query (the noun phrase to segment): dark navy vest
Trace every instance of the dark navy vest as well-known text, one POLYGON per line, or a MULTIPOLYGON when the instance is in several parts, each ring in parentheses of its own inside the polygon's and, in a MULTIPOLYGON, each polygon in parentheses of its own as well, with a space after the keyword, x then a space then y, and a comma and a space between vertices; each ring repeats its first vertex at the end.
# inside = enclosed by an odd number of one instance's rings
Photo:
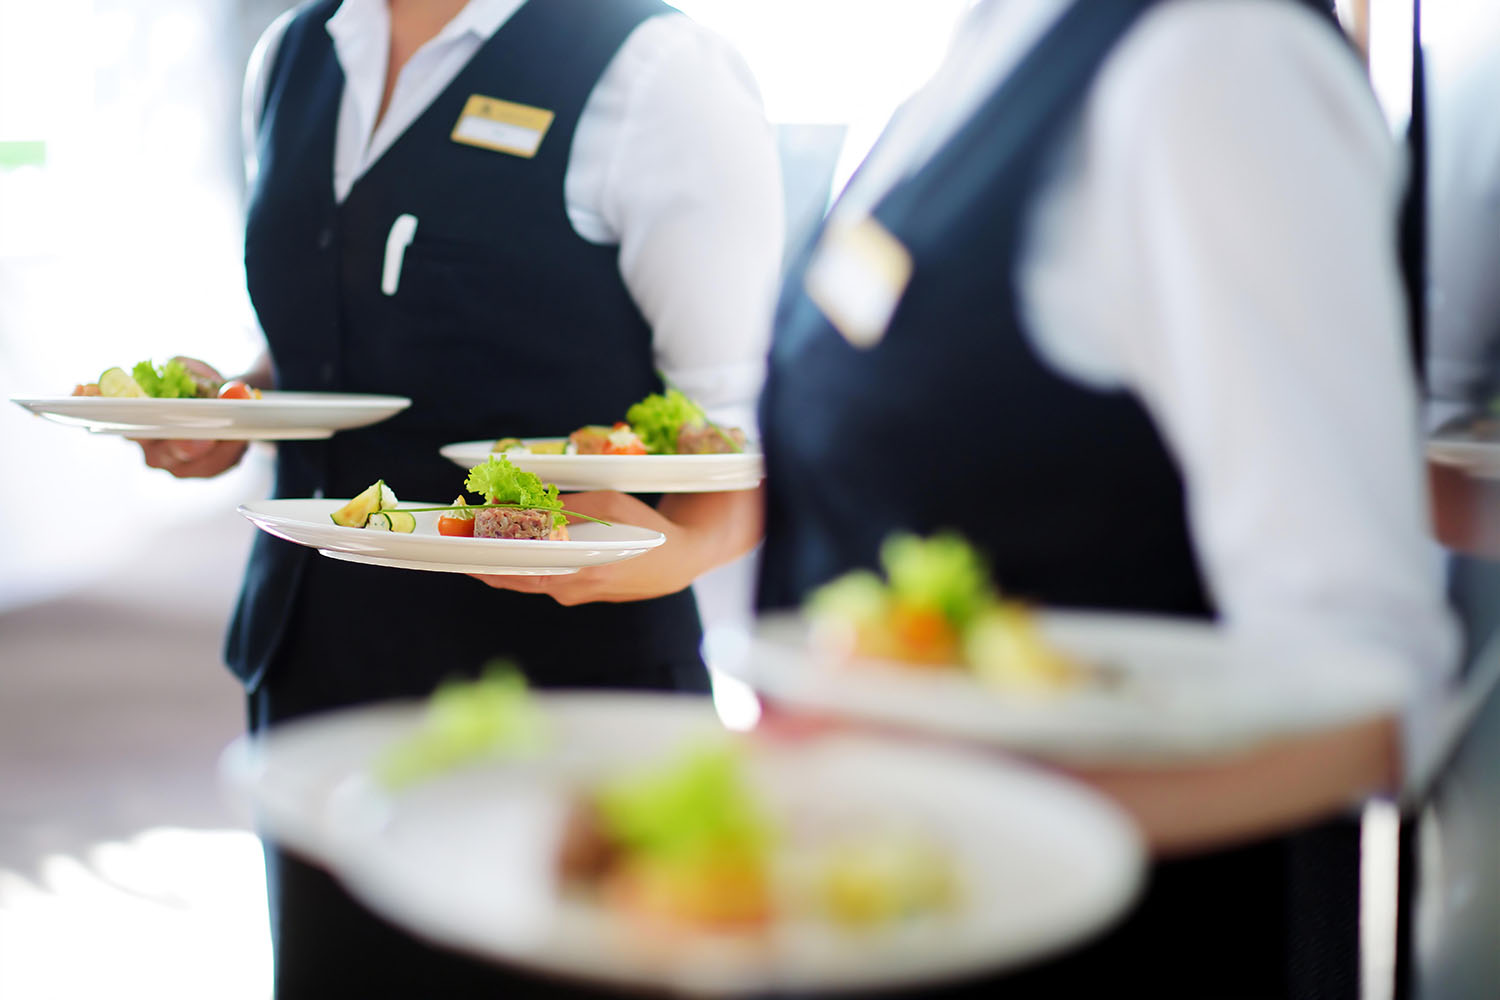
MULTIPOLYGON (((306 6, 289 26, 272 69, 258 141, 259 174, 251 196, 246 245, 247 282, 283 389, 409 395, 414 405, 390 421, 318 442, 278 445, 277 497, 348 497, 383 478, 405 499, 441 502, 458 495, 465 473, 437 453, 444 443, 505 435, 555 435, 585 424, 614 422, 635 400, 661 389, 652 358, 651 333, 619 276, 616 247, 591 245, 575 233, 565 211, 564 180, 577 121, 590 92, 624 40, 643 20, 672 9, 656 0, 530 0, 486 43, 463 71, 337 204, 332 189, 333 148, 344 79, 325 25, 339 4, 328 0, 306 6), (534 159, 454 143, 450 136, 469 97, 476 94, 551 110, 556 116, 534 159), (388 233, 403 213, 419 219, 394 296, 380 288, 388 233)), ((423 693, 446 673, 472 672, 489 656, 512 656, 541 684, 703 686, 696 610, 687 591, 658 601, 564 609, 547 598, 493 591, 466 577, 347 565, 263 535, 257 538, 227 650, 228 663, 253 687, 265 678, 285 688, 319 673, 322 693, 301 699, 307 707, 423 693)))
POLYGON ((876 566, 880 542, 894 531, 959 530, 986 554, 1003 590, 1050 605, 1205 615, 1210 609, 1186 527, 1182 481, 1151 419, 1131 393, 1091 391, 1055 373, 1038 360, 1025 331, 1013 283, 1024 216, 1060 129, 1072 120, 1103 61, 1151 0, 1084 0, 1072 6, 942 152, 880 201, 873 214, 912 254, 915 271, 882 341, 868 350, 849 345, 802 290, 810 252, 791 271, 780 303, 761 418, 768 469, 768 524, 759 600, 767 608, 794 606, 814 587, 852 568, 876 566))

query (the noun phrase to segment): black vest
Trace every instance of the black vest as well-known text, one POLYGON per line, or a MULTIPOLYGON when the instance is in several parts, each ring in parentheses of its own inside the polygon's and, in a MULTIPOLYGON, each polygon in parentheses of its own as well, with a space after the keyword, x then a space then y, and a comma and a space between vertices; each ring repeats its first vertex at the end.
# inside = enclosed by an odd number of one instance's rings
MULTIPOLYGON (((631 403, 661 388, 652 357, 652 335, 619 276, 616 247, 592 245, 575 234, 565 210, 564 179, 578 118, 593 87, 625 39, 645 19, 671 10, 656 0, 530 0, 486 43, 452 83, 337 204, 331 187, 335 132, 344 79, 325 25, 339 4, 328 0, 306 6, 290 25, 274 62, 258 139, 259 174, 251 195, 246 244, 247 283, 283 389, 387 393, 412 397, 411 408, 390 421, 316 442, 278 445, 277 497, 348 497, 383 478, 406 500, 449 501, 461 490, 464 472, 437 454, 444 443, 505 435, 546 435, 619 419, 631 403), (471 94, 552 110, 556 116, 533 159, 456 143, 450 136, 471 94), (393 296, 381 290, 388 232, 403 213, 419 220, 393 296)), ((696 609, 688 592, 649 602, 564 609, 548 598, 493 591, 464 576, 355 567, 263 535, 258 536, 226 652, 231 667, 251 685, 319 672, 329 704, 424 693, 445 674, 471 672, 490 656, 514 657, 541 684, 703 687, 696 609)))
POLYGON ((759 597, 763 607, 795 606, 812 588, 852 568, 876 566, 879 543, 894 531, 958 530, 985 552, 1004 591, 1050 605, 1205 615, 1210 609, 1187 532, 1179 470, 1142 405, 1128 392, 1095 392, 1055 373, 1038 358, 1026 334, 1013 282, 1025 214, 1059 132, 1075 116, 1101 64, 1151 0, 1087 0, 1074 4, 963 128, 925 167, 887 194, 872 213, 912 254, 915 270, 882 341, 866 350, 848 344, 803 292, 810 252, 792 269, 780 304, 761 419, 768 469, 768 526, 759 597))

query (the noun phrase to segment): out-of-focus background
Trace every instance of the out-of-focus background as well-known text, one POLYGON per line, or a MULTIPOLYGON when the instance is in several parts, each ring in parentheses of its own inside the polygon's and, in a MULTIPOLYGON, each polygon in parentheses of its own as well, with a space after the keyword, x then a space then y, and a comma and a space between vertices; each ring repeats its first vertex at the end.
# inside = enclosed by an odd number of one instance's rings
MULTIPOLYGON (((0 867, 0 998, 268 998, 271 973, 258 845, 242 817, 221 800, 213 775, 219 750, 244 729, 240 692, 219 661, 221 637, 253 529, 233 513, 236 504, 269 492, 269 450, 255 449, 242 467, 212 482, 179 482, 144 467, 133 444, 44 422, 0 403, 0 867)), ((289 3, 252 0, 0 0, 0 396, 62 393, 113 365, 189 352, 231 373, 245 367, 261 347, 242 281, 239 95, 242 67, 261 29, 289 3)), ((683 0, 677 5, 736 42, 756 73, 781 140, 793 234, 811 224, 877 135, 893 108, 935 68, 967 0, 683 0)), ((1454 259, 1490 231, 1500 243, 1500 142, 1500 117, 1490 111, 1488 133, 1464 124, 1495 103, 1481 70, 1499 64, 1489 0, 1426 0, 1428 32, 1442 82, 1433 120, 1471 137, 1471 145, 1434 162, 1444 210, 1467 220, 1454 259)), ((1469 989, 1500 981, 1489 955, 1500 925, 1484 900, 1464 904, 1462 883, 1427 912, 1430 997, 1495 996, 1469 989)), ((1410 0, 1374 0, 1371 45, 1377 86, 1397 131, 1408 116, 1410 0)), ((748 608, 747 568, 724 569, 702 586, 711 659, 717 644, 737 642, 748 608)), ((1455 339, 1500 318, 1481 303, 1483 289, 1500 287, 1482 272, 1444 300, 1455 339)), ((1500 868, 1493 840, 1468 842, 1447 836, 1449 870, 1463 874, 1472 856, 1500 868)), ((1458 811, 1495 816, 1494 784, 1473 783, 1458 811)), ((729 718, 753 710, 740 692, 724 687, 720 704, 729 718)))

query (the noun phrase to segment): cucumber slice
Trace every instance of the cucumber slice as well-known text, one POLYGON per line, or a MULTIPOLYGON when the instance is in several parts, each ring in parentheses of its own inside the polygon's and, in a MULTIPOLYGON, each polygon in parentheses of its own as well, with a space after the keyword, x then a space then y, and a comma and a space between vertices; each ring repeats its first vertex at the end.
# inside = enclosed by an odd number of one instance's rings
POLYGON ((416 525, 415 517, 410 513, 398 510, 391 510, 378 512, 372 515, 366 527, 374 527, 398 533, 414 533, 416 525))
POLYGON ((403 510, 384 510, 379 514, 390 523, 390 529, 403 535, 408 535, 417 530, 417 518, 403 510))
MULTIPOLYGON (((390 491, 382 481, 378 481, 329 516, 335 524, 348 527, 365 527, 371 515, 377 512, 383 505, 383 495, 390 491)), ((394 493, 390 497, 394 502, 394 493)))
POLYGON ((101 396, 119 398, 133 398, 146 396, 145 392, 132 376, 119 367, 113 367, 102 373, 98 381, 101 396))

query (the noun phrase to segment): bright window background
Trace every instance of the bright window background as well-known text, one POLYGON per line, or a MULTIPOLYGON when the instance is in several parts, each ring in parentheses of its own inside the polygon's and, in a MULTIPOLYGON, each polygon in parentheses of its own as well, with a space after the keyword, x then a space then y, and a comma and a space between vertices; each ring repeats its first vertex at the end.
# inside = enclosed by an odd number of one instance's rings
MULTIPOLYGON (((108 367, 188 352, 236 372, 258 350, 239 261, 240 196, 232 122, 239 73, 225 56, 236 47, 221 27, 232 22, 228 0, 47 0, 0 0, 0 396, 62 394, 108 367)), ((177 483, 143 468, 135 446, 42 422, 6 402, 0 409, 0 520, 13 528, 0 534, 0 607, 20 604, 144 557, 155 532, 244 498, 264 477, 259 462, 213 483, 177 483), (104 516, 65 518, 81 504, 107 504, 104 516)))

